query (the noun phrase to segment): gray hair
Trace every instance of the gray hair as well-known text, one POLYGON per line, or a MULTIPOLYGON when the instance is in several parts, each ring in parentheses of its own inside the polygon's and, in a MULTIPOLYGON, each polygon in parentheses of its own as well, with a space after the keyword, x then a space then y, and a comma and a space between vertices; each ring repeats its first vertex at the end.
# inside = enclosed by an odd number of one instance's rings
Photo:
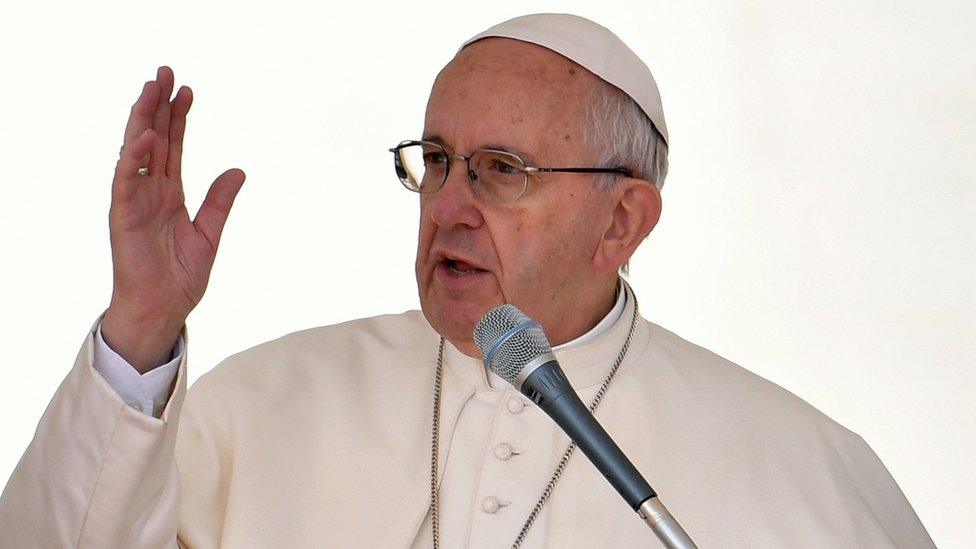
MULTIPOLYGON (((645 180, 661 189, 668 171, 668 146, 649 118, 633 99, 614 86, 602 81, 593 87, 588 98, 584 117, 583 140, 587 148, 595 153, 595 166, 608 167, 622 167, 630 170, 634 177, 645 180)), ((611 189, 620 178, 614 174, 599 174, 599 183, 603 189, 611 189)), ((629 259, 620 267, 620 273, 626 277, 629 273, 629 259)))
MULTIPOLYGON (((668 146, 651 121, 634 100, 617 88, 601 80, 590 92, 585 112, 583 138, 588 149, 595 152, 596 166, 623 167, 630 170, 636 178, 644 179, 661 189, 668 171, 668 146)), ((599 183, 605 188, 611 188, 619 177, 613 174, 602 174, 599 183)))

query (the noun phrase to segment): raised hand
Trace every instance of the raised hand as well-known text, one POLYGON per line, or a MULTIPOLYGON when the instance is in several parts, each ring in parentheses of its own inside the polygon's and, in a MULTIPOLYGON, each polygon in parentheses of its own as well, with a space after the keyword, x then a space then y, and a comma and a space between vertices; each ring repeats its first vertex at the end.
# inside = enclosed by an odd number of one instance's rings
POLYGON ((203 203, 192 222, 185 206, 181 175, 181 159, 186 118, 192 102, 190 87, 182 86, 170 101, 175 81, 172 70, 165 66, 158 69, 156 80, 147 82, 131 110, 114 176, 109 220, 114 282, 111 303, 102 321, 102 334, 108 344, 139 371, 143 373, 165 362, 189 313, 200 301, 207 287, 223 227, 235 198, 246 177, 240 169, 228 169, 213 182, 203 203))

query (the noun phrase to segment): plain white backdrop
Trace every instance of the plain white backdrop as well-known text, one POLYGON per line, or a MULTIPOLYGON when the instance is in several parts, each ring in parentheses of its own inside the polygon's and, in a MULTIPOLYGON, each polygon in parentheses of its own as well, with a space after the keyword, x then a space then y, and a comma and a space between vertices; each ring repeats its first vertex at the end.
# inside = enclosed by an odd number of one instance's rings
POLYGON ((433 78, 463 40, 508 17, 545 10, 585 15, 613 30, 647 62, 659 82, 672 141, 662 220, 632 260, 632 280, 645 317, 789 389, 859 435, 879 454, 940 547, 973 547, 976 541, 972 518, 976 505, 976 375, 973 370, 976 249, 976 79, 975 5, 872 2, 555 2, 497 0, 489 3, 432 2, 351 3, 339 8, 319 2, 21 3, 8 5, 0 22, 0 298, 5 313, 0 317, 0 482, 8 479, 50 398, 70 368, 87 329, 109 303, 112 279, 107 219, 112 173, 129 107, 159 64, 168 64, 196 92, 186 140, 184 185, 192 216, 215 175, 232 166, 248 175, 227 225, 207 295, 189 320, 190 382, 231 354, 294 330, 418 307, 413 270, 418 208, 416 197, 399 187, 387 147, 421 134, 423 109, 433 78))

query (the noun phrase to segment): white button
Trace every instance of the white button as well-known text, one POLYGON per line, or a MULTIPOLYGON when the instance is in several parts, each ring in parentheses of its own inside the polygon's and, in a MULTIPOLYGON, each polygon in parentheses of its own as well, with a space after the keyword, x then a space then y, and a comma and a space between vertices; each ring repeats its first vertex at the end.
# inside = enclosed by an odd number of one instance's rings
POLYGON ((482 508, 485 513, 492 514, 496 513, 500 508, 500 503, 498 499, 494 497, 490 496, 484 499, 482 503, 482 508))
POLYGON ((506 461, 510 459, 513 455, 513 450, 511 446, 505 443, 499 443, 494 449, 494 456, 499 460, 506 461))
POLYGON ((507 408, 509 412, 513 414, 517 414, 521 413, 525 406, 524 401, 518 397, 513 396, 508 399, 507 404, 507 408))

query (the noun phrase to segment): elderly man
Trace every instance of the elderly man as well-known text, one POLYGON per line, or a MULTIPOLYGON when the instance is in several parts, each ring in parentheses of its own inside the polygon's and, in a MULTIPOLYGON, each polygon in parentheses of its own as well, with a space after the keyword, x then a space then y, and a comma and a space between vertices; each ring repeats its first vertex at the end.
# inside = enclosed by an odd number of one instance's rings
POLYGON ((0 502, 0 529, 6 546, 155 547, 462 547, 647 547, 657 541, 585 458, 566 451, 570 440, 544 414, 483 366, 471 330, 488 309, 511 302, 541 323, 577 392, 657 490, 692 538, 702 547, 925 547, 933 543, 894 481, 864 441, 788 392, 640 317, 636 296, 617 274, 659 220, 668 137, 655 83, 646 67, 612 33, 587 20, 565 15, 534 15, 502 23, 469 41, 437 77, 429 99, 423 136, 392 148, 397 176, 421 197, 416 272, 422 310, 293 333, 231 356, 186 392, 186 317, 204 294, 223 224, 244 178, 238 169, 220 175, 192 223, 183 204, 180 176, 182 138, 192 93, 184 86, 172 97, 173 73, 164 66, 133 106, 114 182, 110 220, 115 279, 112 303, 93 326, 69 375, 57 392, 0 502))

